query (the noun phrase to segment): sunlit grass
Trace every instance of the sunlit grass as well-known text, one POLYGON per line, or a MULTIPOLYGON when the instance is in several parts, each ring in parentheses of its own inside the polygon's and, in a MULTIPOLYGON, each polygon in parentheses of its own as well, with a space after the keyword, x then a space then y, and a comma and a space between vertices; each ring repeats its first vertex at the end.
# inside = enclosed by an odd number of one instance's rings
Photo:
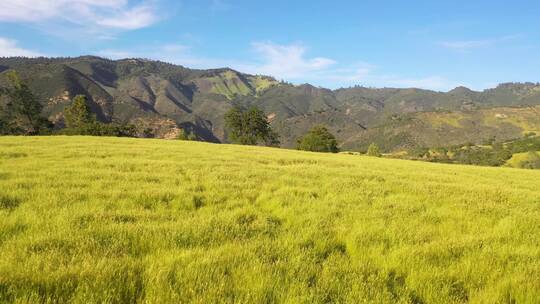
POLYGON ((0 302, 149 303, 214 302, 259 303, 285 302, 292 303, 463 303, 535 303, 540 297, 540 171, 436 164, 348 155, 322 154, 267 148, 156 140, 79 137, 0 137, 0 302))
MULTIPOLYGON (((529 161, 534 161, 535 155, 533 154, 531 158, 531 152, 524 152, 522 153, 514 153, 511 158, 507 161, 505 165, 509 167, 518 168, 523 168, 523 164, 529 161)), ((540 155, 540 151, 533 151, 535 152, 539 155, 540 155)))

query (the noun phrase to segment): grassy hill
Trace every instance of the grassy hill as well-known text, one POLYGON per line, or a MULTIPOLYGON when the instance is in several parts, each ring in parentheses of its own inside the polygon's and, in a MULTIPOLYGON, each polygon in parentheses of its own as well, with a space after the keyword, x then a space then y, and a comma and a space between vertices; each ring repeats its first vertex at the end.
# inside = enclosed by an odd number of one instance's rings
MULTIPOLYGON (((415 147, 433 147, 451 144, 480 143, 495 136, 500 140, 507 140, 521 137, 524 133, 540 130, 540 83, 508 83, 480 92, 460 87, 445 93, 412 88, 407 89, 354 87, 331 90, 308 85, 293 85, 277 81, 272 77, 246 74, 226 68, 205 70, 191 69, 163 62, 141 59, 110 60, 91 56, 73 58, 0 58, 0 87, 5 81, 4 73, 10 69, 17 70, 43 102, 45 116, 59 127, 63 126, 63 110, 77 93, 88 96, 93 113, 103 122, 115 121, 136 124, 139 136, 167 138, 174 137, 180 128, 196 134, 202 140, 213 142, 228 142, 223 116, 234 105, 249 106, 254 104, 266 112, 284 147, 294 147, 298 139, 315 125, 324 124, 335 134, 343 150, 363 151, 374 141, 387 153, 415 147)), ((0 97, 0 106, 4 102, 0 97)))
POLYGON ((181 302, 214 303, 218 302, 257 303, 285 302, 294 303, 534 303, 540 296, 540 171, 438 164, 348 155, 330 155, 268 148, 145 139, 75 137, 1 137, 0 145, 0 302, 39 303, 176 303, 181 302))
POLYGON ((530 152, 516 153, 512 155, 512 157, 507 161, 505 165, 509 167, 518 168, 540 169, 540 156, 539 152, 532 151, 530 152))

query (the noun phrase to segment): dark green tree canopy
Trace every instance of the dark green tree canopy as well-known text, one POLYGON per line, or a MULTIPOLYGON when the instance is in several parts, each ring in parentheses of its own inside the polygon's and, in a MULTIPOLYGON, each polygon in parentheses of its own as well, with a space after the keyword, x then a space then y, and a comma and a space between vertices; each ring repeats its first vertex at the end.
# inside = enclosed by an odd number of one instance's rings
POLYGON ((334 135, 330 133, 326 127, 322 126, 315 126, 304 136, 298 140, 297 149, 302 150, 317 152, 327 152, 336 153, 339 151, 337 141, 334 135))
POLYGON ((238 107, 234 107, 225 114, 225 125, 228 132, 228 137, 235 143, 246 145, 255 145, 262 142, 266 145, 273 146, 279 145, 278 136, 272 129, 264 112, 256 107, 252 106, 248 110, 238 107))
POLYGON ((6 108, 1 112, 4 112, 2 133, 9 129, 9 133, 19 134, 34 135, 38 134, 43 130, 48 128, 50 124, 45 118, 41 117, 42 106, 35 95, 32 92, 28 86, 19 76, 16 71, 9 71, 6 75, 10 86, 1 89, 0 94, 7 96, 6 108))

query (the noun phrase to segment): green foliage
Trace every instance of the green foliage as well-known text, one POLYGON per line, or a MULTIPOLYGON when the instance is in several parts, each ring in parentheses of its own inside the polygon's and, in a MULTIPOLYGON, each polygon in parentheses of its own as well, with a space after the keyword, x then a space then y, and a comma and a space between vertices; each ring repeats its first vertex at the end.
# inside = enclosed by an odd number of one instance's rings
POLYGON ((443 165, 399 160, 244 146, 218 145, 197 142, 148 140, 124 138, 62 137, 0 137, 0 302, 7 303, 536 303, 540 296, 539 207, 540 171, 443 165))
POLYGON ((529 169, 540 169, 540 156, 538 152, 535 152, 531 151, 526 153, 525 159, 521 160, 518 164, 517 166, 518 168, 529 169))
POLYGON ((60 131, 59 133, 65 135, 77 135, 98 136, 121 137, 136 137, 136 126, 129 124, 119 124, 111 123, 107 124, 99 122, 91 122, 83 125, 77 128, 67 128, 60 131))
POLYGON ((308 132, 312 125, 322 124, 339 131, 336 135, 342 149, 364 151, 371 142, 377 143, 383 152, 398 151, 416 146, 434 147, 444 143, 450 145, 463 143, 464 137, 476 143, 496 135, 498 140, 512 139, 529 130, 540 130, 540 119, 531 113, 540 109, 539 84, 508 84, 481 92, 476 92, 462 88, 445 93, 413 89, 378 89, 359 87, 331 90, 305 85, 297 86, 262 76, 253 76, 225 69, 215 70, 194 70, 161 62, 139 59, 113 61, 96 57, 87 56, 76 58, 0 58, 0 66, 17 70, 28 79, 34 93, 46 100, 51 100, 43 111, 55 118, 62 110, 62 98, 66 89, 69 94, 84 92, 89 100, 99 101, 100 111, 98 118, 115 116, 121 121, 127 121, 134 117, 144 120, 147 126, 158 116, 174 119, 178 126, 195 123, 196 117, 203 117, 208 122, 197 126, 204 129, 197 133, 207 140, 218 141, 227 140, 223 122, 223 116, 230 104, 226 99, 234 100, 235 104, 245 107, 255 104, 268 114, 275 114, 271 124, 279 134, 283 145, 287 147, 294 147, 298 138, 308 132), (122 91, 137 92, 134 103, 125 103, 109 89, 122 87, 122 91), (152 90, 151 86, 163 88, 175 83, 173 90, 152 90), (513 106, 509 108, 491 109, 502 106, 513 106), (178 115, 178 113, 192 113, 189 115, 178 115), (156 103, 151 99, 165 101, 156 103))
POLYGON ((297 147, 298 150, 301 150, 317 152, 328 152, 335 153, 339 152, 337 141, 333 134, 331 134, 327 128, 323 126, 314 126, 308 133, 298 140, 297 147))
POLYGON ((88 128, 88 126, 96 123, 95 117, 92 113, 89 106, 88 107, 86 96, 82 95, 76 95, 73 99, 70 105, 66 107, 64 111, 65 121, 66 127, 72 129, 83 129, 88 128))
MULTIPOLYGON (((484 145, 480 146, 468 143, 463 146, 459 145, 446 148, 431 148, 433 149, 419 148, 409 149, 407 154, 408 158, 425 160, 433 162, 452 163, 487 166, 500 166, 507 165, 509 160, 515 155, 525 153, 529 151, 540 151, 540 138, 533 134, 527 134, 522 138, 506 142, 498 142, 493 139, 489 140, 489 145, 484 145)), ((525 165, 531 168, 535 167, 535 160, 525 165)), ((523 166, 517 164, 510 165, 518 168, 523 166)))
POLYGON ((521 165, 523 168, 532 169, 540 169, 540 154, 539 156, 538 152, 534 152, 530 151, 532 152, 528 152, 528 160, 522 163, 521 165))
POLYGON ((511 158, 513 154, 540 150, 540 137, 536 137, 530 135, 505 143, 492 141, 491 146, 485 147, 470 145, 463 147, 458 146, 452 147, 450 151, 453 155, 451 162, 457 163, 488 166, 502 166, 511 158))
POLYGON ((98 122, 88 106, 86 97, 83 95, 77 95, 73 100, 71 104, 65 108, 64 113, 65 117, 65 121, 67 128, 61 131, 61 134, 70 135, 110 136, 125 137, 136 137, 136 130, 135 126, 127 124, 119 124, 111 123, 107 124, 98 122))
POLYGON ((534 133, 529 133, 524 136, 524 137, 520 139, 514 140, 506 144, 509 150, 513 153, 520 153, 534 151, 540 151, 540 136, 536 136, 536 134, 534 133))
POLYGON ((429 155, 429 148, 416 146, 411 148, 407 151, 407 155, 408 155, 414 158, 421 158, 425 157, 429 155))
POLYGON ((177 137, 178 140, 183 140, 194 141, 198 140, 197 136, 193 133, 195 132, 190 132, 183 129, 180 129, 180 130, 177 137))
POLYGON ((178 133, 177 138, 179 140, 187 140, 187 133, 184 129, 180 129, 178 133))
POLYGON ((380 157, 381 155, 378 145, 374 143, 372 143, 368 148, 367 153, 365 153, 369 156, 380 157))
MULTIPOLYGON (((6 121, 6 118, 0 116, 0 135, 5 135, 12 134, 12 132, 10 132, 10 127, 8 121, 6 121)), ((4 112, 6 110, 3 110, 0 106, 0 113, 4 112)))
POLYGON ((37 98, 32 92, 26 83, 21 79, 16 71, 9 71, 6 75, 9 83, 8 87, 4 88, 0 91, 0 95, 5 95, 7 98, 7 104, 3 110, 4 114, 0 119, 1 133, 10 134, 36 135, 42 132, 46 132, 51 126, 50 122, 41 116, 42 107, 37 98))
POLYGON ((273 130, 264 112, 255 106, 253 106, 246 110, 239 107, 232 107, 225 115, 225 124, 230 139, 235 143, 246 145, 256 145, 261 142, 269 146, 275 146, 279 145, 278 136, 273 130))
POLYGON ((197 141, 198 139, 197 135, 193 132, 189 132, 187 136, 187 140, 193 141, 197 141))

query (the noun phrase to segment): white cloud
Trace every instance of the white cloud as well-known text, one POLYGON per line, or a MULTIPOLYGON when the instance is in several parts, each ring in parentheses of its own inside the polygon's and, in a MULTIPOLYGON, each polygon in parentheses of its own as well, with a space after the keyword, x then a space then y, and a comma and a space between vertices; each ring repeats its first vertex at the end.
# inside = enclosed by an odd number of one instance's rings
POLYGON ((329 71, 325 71, 319 76, 323 76, 329 80, 346 84, 355 83, 359 83, 364 81, 370 77, 377 66, 364 62, 360 62, 352 65, 348 68, 343 68, 333 69, 329 71))
POLYGON ((495 43, 495 41, 493 40, 470 40, 468 41, 444 41, 439 43, 439 45, 445 48, 461 51, 465 51, 471 49, 483 47, 491 45, 495 43))
POLYGON ((97 53, 97 55, 111 59, 115 60, 122 59, 130 58, 141 57, 136 55, 135 54, 128 51, 117 50, 111 49, 105 49, 107 50, 102 50, 97 53))
POLYGON ((0 21, 9 22, 23 22, 32 23, 64 21, 69 23, 88 28, 92 28, 96 27, 123 30, 132 30, 146 27, 157 21, 156 13, 153 6, 145 2, 135 5, 130 5, 129 0, 2 0, 0 3, 0 21))
POLYGON ((296 80, 309 78, 328 71, 328 68, 337 63, 334 60, 322 57, 306 58, 305 54, 306 48, 300 44, 284 45, 279 45, 268 42, 263 43, 252 43, 252 49, 256 55, 254 60, 235 60, 229 59, 207 58, 194 55, 188 46, 175 44, 170 44, 125 51, 127 50, 116 50, 112 49, 99 51, 98 55, 104 56, 112 59, 131 58, 135 57, 146 58, 151 58, 195 68, 210 68, 229 67, 247 73, 269 75, 281 79, 296 80))
POLYGON ((149 26, 154 23, 157 19, 154 10, 151 6, 145 5, 134 7, 133 8, 119 11, 116 15, 98 20, 97 24, 102 26, 115 28, 127 30, 132 30, 141 28, 149 26))
POLYGON ((251 44, 255 57, 250 60, 237 60, 213 58, 207 58, 194 55, 190 47, 179 44, 171 44, 125 50, 102 50, 97 54, 112 59, 135 58, 149 58, 186 66, 192 68, 212 68, 229 67, 239 71, 247 73, 267 75, 297 83, 304 82, 335 88, 345 86, 359 85, 379 87, 412 87, 442 91, 449 90, 461 84, 452 81, 440 76, 429 76, 417 78, 410 78, 393 75, 388 75, 378 72, 376 66, 365 62, 359 62, 345 66, 332 59, 321 57, 309 58, 306 54, 307 48, 300 44, 280 45, 268 42, 260 43, 251 44))
POLYGON ((500 43, 518 38, 521 35, 509 35, 501 37, 492 39, 471 40, 451 41, 444 41, 437 43, 441 46, 445 48, 450 49, 457 51, 464 52, 474 49, 486 47, 493 46, 500 43))
POLYGON ((129 50, 117 49, 107 49, 98 51, 96 54, 110 59, 143 58, 158 60, 175 64, 182 65, 192 68, 213 68, 227 66, 223 60, 219 60, 194 56, 190 52, 190 48, 187 46, 179 44, 165 44, 167 45, 149 46, 138 48, 133 48, 129 50))
POLYGON ((244 67, 252 73, 271 75, 279 78, 288 79, 294 79, 303 78, 311 73, 316 73, 327 69, 337 63, 334 60, 322 57, 306 58, 306 49, 302 44, 280 45, 269 42, 258 42, 251 44, 253 48, 261 58, 261 64, 249 64, 244 67))
POLYGON ((411 88, 418 88, 434 90, 439 91, 446 91, 454 88, 463 84, 457 83, 440 76, 428 76, 430 77, 418 78, 410 78, 388 77, 382 77, 379 82, 379 83, 389 87, 411 88))
POLYGON ((9 57, 13 56, 30 57, 36 57, 43 56, 43 55, 37 52, 22 48, 17 45, 17 41, 1 37, 0 38, 0 57, 9 57))

